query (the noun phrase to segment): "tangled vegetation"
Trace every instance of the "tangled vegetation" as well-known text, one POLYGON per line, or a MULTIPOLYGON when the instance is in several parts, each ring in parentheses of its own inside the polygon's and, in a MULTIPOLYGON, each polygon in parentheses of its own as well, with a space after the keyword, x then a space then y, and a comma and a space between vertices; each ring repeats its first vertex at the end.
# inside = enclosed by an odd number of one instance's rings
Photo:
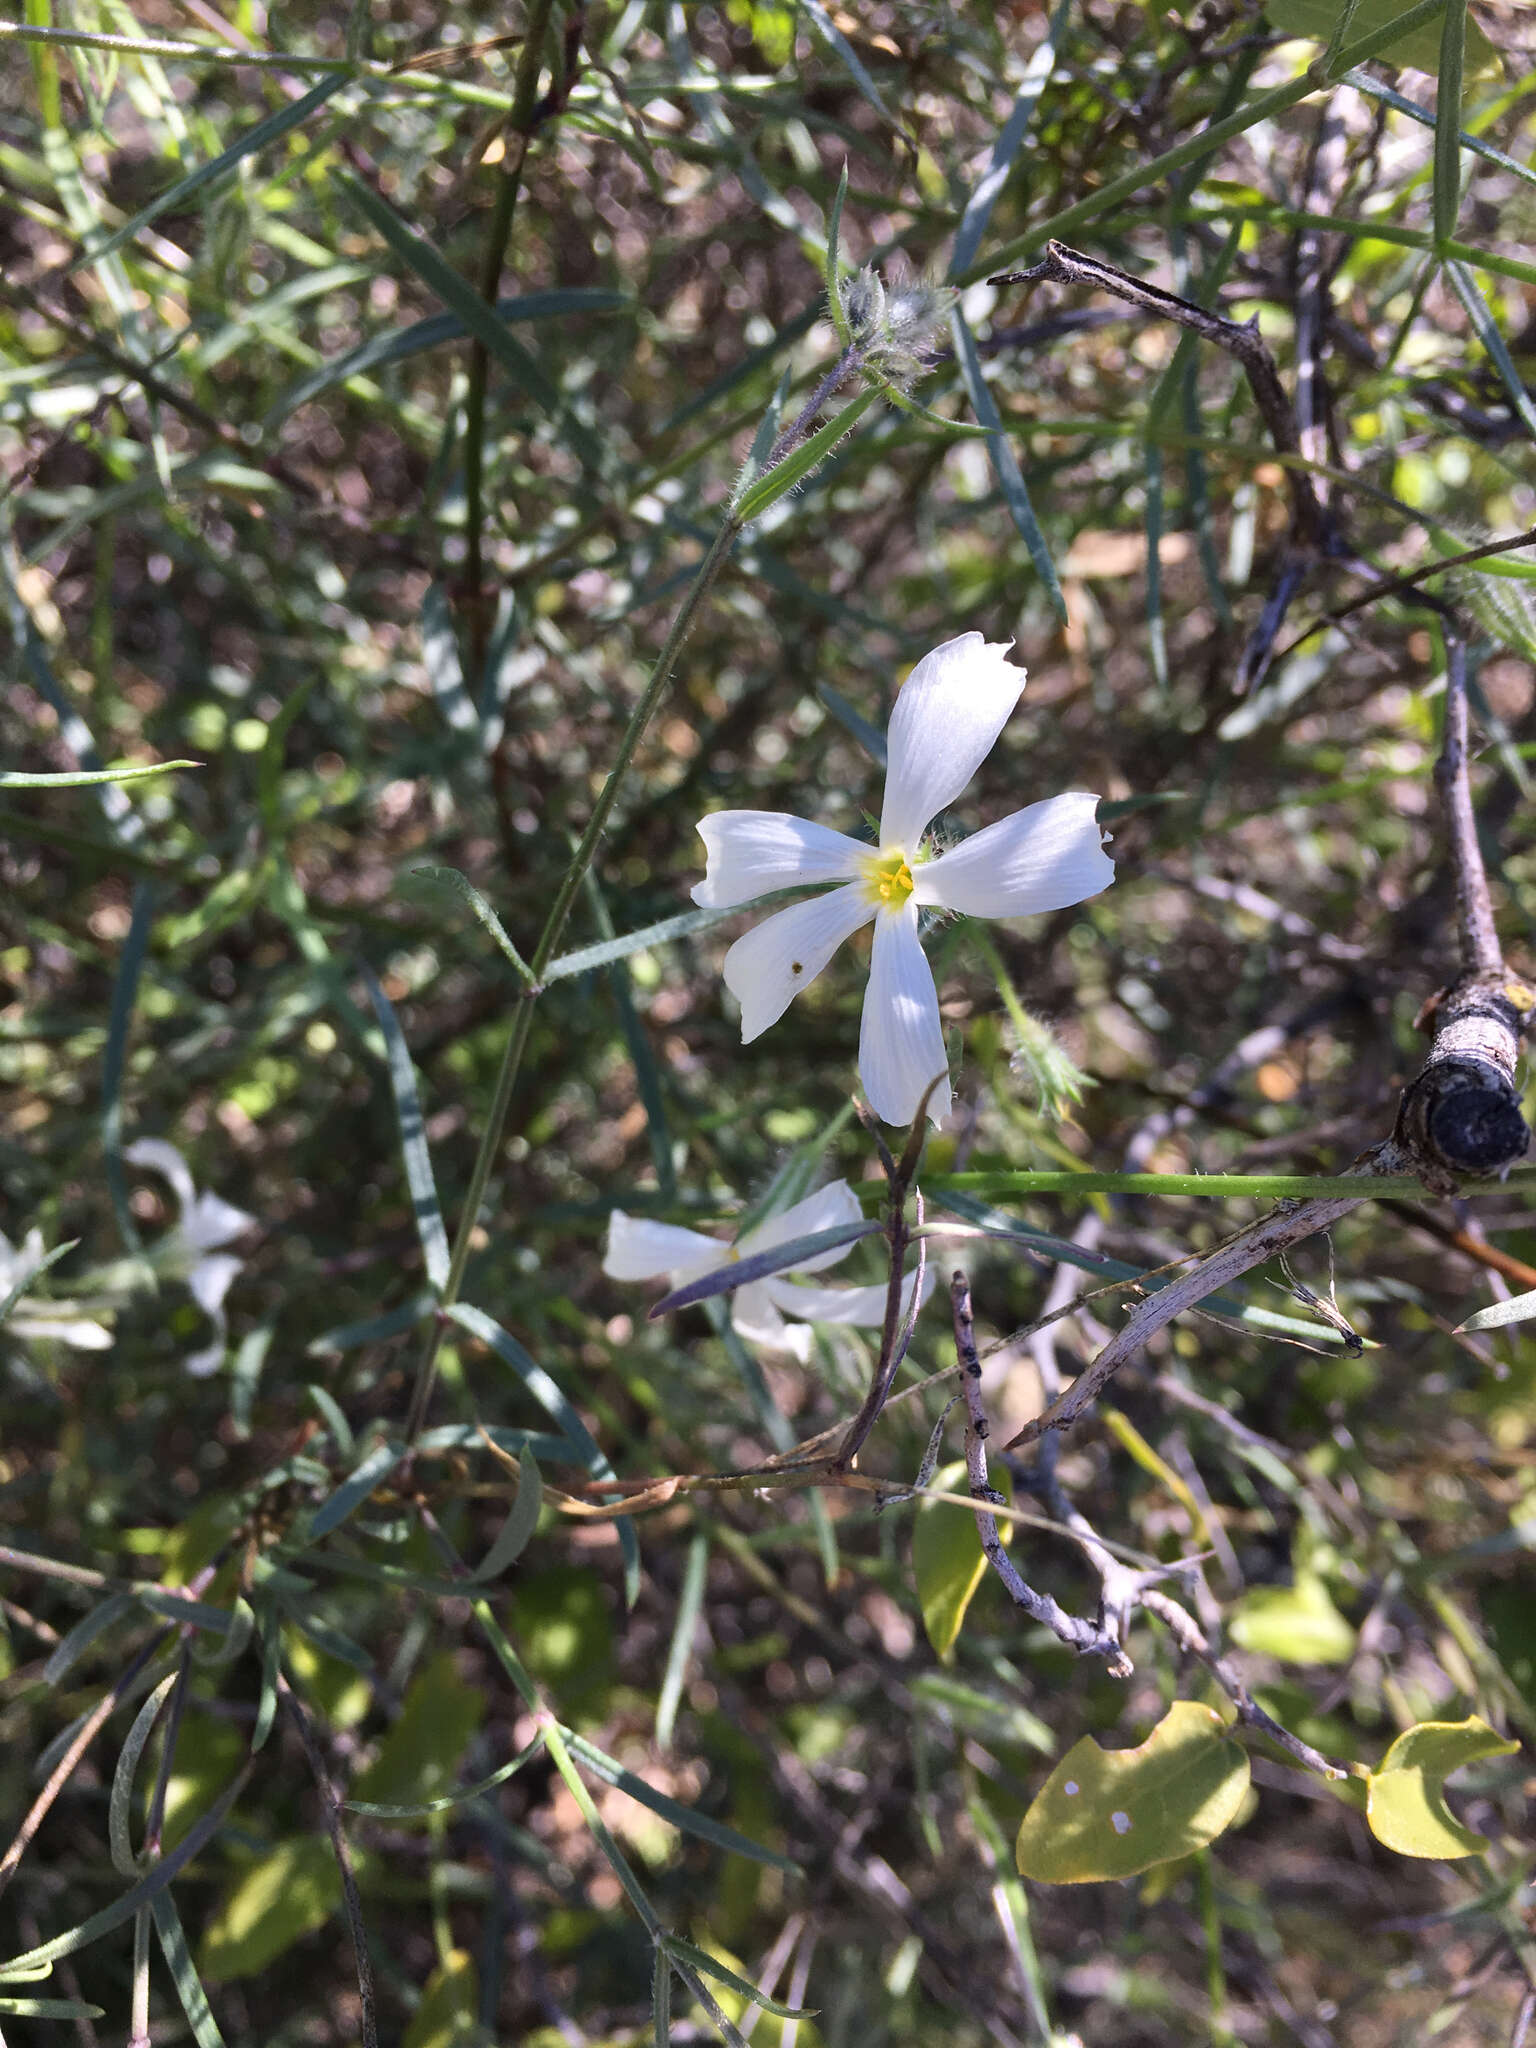
POLYGON ((1536 2018, 1529 1744, 1536 1738, 1536 1252, 1520 1052, 1533 990, 1536 328, 1536 26, 1515 0, 1021 0, 1009 5, 370 0, 26 0, 0 28, 0 1080, 0 1786, 0 2037, 156 2044, 971 2044, 1517 2043, 1536 2018), (721 961, 752 925, 696 828, 726 810, 782 812, 847 836, 879 917, 923 913, 953 1103, 941 1125, 886 1093, 859 1052, 869 940, 855 935, 750 1044, 721 961), (1030 674, 929 854, 1062 792, 1093 792, 1115 870, 1028 918, 982 919, 876 830, 892 706, 915 663, 968 633, 1030 674))

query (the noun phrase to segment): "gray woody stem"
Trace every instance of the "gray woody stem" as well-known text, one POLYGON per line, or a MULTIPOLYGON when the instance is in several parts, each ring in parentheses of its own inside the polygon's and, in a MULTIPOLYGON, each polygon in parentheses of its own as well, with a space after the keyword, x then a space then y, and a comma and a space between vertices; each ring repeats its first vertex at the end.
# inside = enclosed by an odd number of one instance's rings
POLYGON ((1101 1656, 1112 1676, 1129 1677, 1133 1667, 1116 1637, 1100 1625, 1069 1614, 1051 1597, 1037 1593, 1023 1580, 1003 1546, 995 1516, 987 1508, 1000 1504, 1004 1497, 989 1486, 986 1443, 991 1429, 984 1410, 980 1388, 981 1368, 975 1344, 969 1282, 963 1271, 956 1270, 950 1283, 956 1347, 967 1413, 966 1454, 969 1489, 977 1504, 975 1518, 983 1552, 1014 1602, 1033 1620, 1051 1630, 1064 1644, 1083 1655, 1101 1656))
MULTIPOLYGON (((1425 1007, 1435 1038, 1424 1067, 1404 1092, 1393 1134, 1364 1154, 1349 1171, 1366 1183, 1377 1176, 1413 1172, 1437 1195, 1455 1192, 1463 1178, 1505 1172, 1524 1156, 1530 1139, 1514 1080, 1522 1035, 1536 1005, 1536 991, 1505 968, 1494 925, 1468 784, 1465 648, 1449 634, 1445 738, 1436 771, 1455 881, 1462 972, 1455 984, 1425 1007)), ((1012 1440, 1019 1445, 1071 1425, 1137 1350, 1173 1319, 1225 1285, 1336 1222, 1369 1195, 1282 1204, 1169 1285, 1140 1303, 1086 1371, 1012 1440)))

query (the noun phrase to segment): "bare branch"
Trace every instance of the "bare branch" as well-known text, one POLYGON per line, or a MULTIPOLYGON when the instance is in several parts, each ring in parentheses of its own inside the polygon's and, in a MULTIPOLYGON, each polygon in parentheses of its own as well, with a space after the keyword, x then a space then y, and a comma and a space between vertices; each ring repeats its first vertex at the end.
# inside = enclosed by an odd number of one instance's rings
MULTIPOLYGON (((975 1518, 983 1552, 1014 1602, 1035 1621, 1050 1629, 1065 1645, 1083 1655, 1102 1656, 1112 1676, 1128 1677, 1134 1667, 1115 1636, 1102 1626, 1068 1614, 1051 1596, 1039 1594, 1025 1583, 1003 1546, 995 1514, 989 1511, 1004 1500, 989 1484, 986 1445, 990 1430, 980 1391, 981 1367, 975 1344, 969 1282, 962 1270, 952 1275, 951 1292, 956 1346, 967 1410, 966 1461, 971 1494, 977 1503, 975 1518)), ((1124 1569, 1110 1560, 1114 1573, 1124 1569)))

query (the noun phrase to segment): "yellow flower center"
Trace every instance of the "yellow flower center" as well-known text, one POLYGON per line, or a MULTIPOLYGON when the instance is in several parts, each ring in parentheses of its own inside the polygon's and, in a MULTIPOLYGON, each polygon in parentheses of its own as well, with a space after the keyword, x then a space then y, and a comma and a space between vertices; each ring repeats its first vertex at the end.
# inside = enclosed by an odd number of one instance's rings
POLYGON ((878 909, 899 912, 904 908, 915 887, 910 861, 901 848, 891 848, 870 856, 865 865, 865 876, 868 895, 878 909))

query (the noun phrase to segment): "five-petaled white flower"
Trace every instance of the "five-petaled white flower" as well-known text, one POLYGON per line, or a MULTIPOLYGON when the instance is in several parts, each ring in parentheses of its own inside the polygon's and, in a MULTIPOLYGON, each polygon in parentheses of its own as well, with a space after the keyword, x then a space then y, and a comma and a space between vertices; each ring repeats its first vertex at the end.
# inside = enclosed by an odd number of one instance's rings
POLYGON ((224 1303, 231 1284, 247 1262, 220 1249, 252 1227, 259 1219, 206 1190, 198 1193, 183 1155, 166 1140, 143 1138, 125 1148, 124 1157, 130 1163, 155 1169, 171 1183, 181 1206, 180 1220, 152 1247, 147 1259, 158 1277, 182 1280, 213 1325, 213 1340, 182 1361, 187 1372, 196 1377, 209 1376, 224 1362, 228 1332, 224 1303))
MULTIPOLYGON (((612 1211, 602 1271, 616 1280, 645 1280, 667 1276, 675 1287, 795 1239, 862 1220, 861 1204, 846 1182, 839 1180, 766 1220, 733 1243, 682 1227, 612 1211)), ((887 1284, 833 1288, 795 1285, 781 1271, 737 1288, 732 1301, 732 1324, 743 1339, 793 1355, 802 1365, 809 1361, 812 1337, 809 1322, 878 1327, 884 1318, 887 1284), (799 1320, 787 1324, 785 1314, 799 1320)), ((846 1258, 850 1245, 812 1254, 792 1268, 800 1273, 822 1270, 846 1258)), ((909 1312, 916 1273, 908 1275, 903 1286, 902 1313, 909 1312)), ((925 1273, 922 1299, 927 1300, 935 1277, 931 1267, 925 1273)))
POLYGON ((951 1107, 946 1054, 933 976, 918 940, 918 908, 931 905, 981 917, 1019 917, 1065 908, 1101 891, 1115 876, 1094 817, 1098 797, 1077 791, 1036 803, 993 824, 935 858, 923 859, 922 838, 934 817, 962 792, 997 740, 1021 693, 1026 674, 1006 659, 1011 643, 991 644, 974 631, 942 644, 918 662, 899 692, 888 730, 888 767, 878 846, 871 848, 825 826, 782 813, 729 809, 706 817, 698 827, 707 849, 707 874, 691 893, 701 907, 735 907, 787 886, 837 881, 845 885, 775 913, 734 943, 723 962, 725 983, 741 1003, 743 1044, 758 1038, 818 975, 842 941, 873 918, 875 927, 858 1056, 859 1073, 871 1105, 888 1124, 911 1123, 929 1083, 943 1076, 928 1099, 929 1116, 939 1123, 951 1107))

